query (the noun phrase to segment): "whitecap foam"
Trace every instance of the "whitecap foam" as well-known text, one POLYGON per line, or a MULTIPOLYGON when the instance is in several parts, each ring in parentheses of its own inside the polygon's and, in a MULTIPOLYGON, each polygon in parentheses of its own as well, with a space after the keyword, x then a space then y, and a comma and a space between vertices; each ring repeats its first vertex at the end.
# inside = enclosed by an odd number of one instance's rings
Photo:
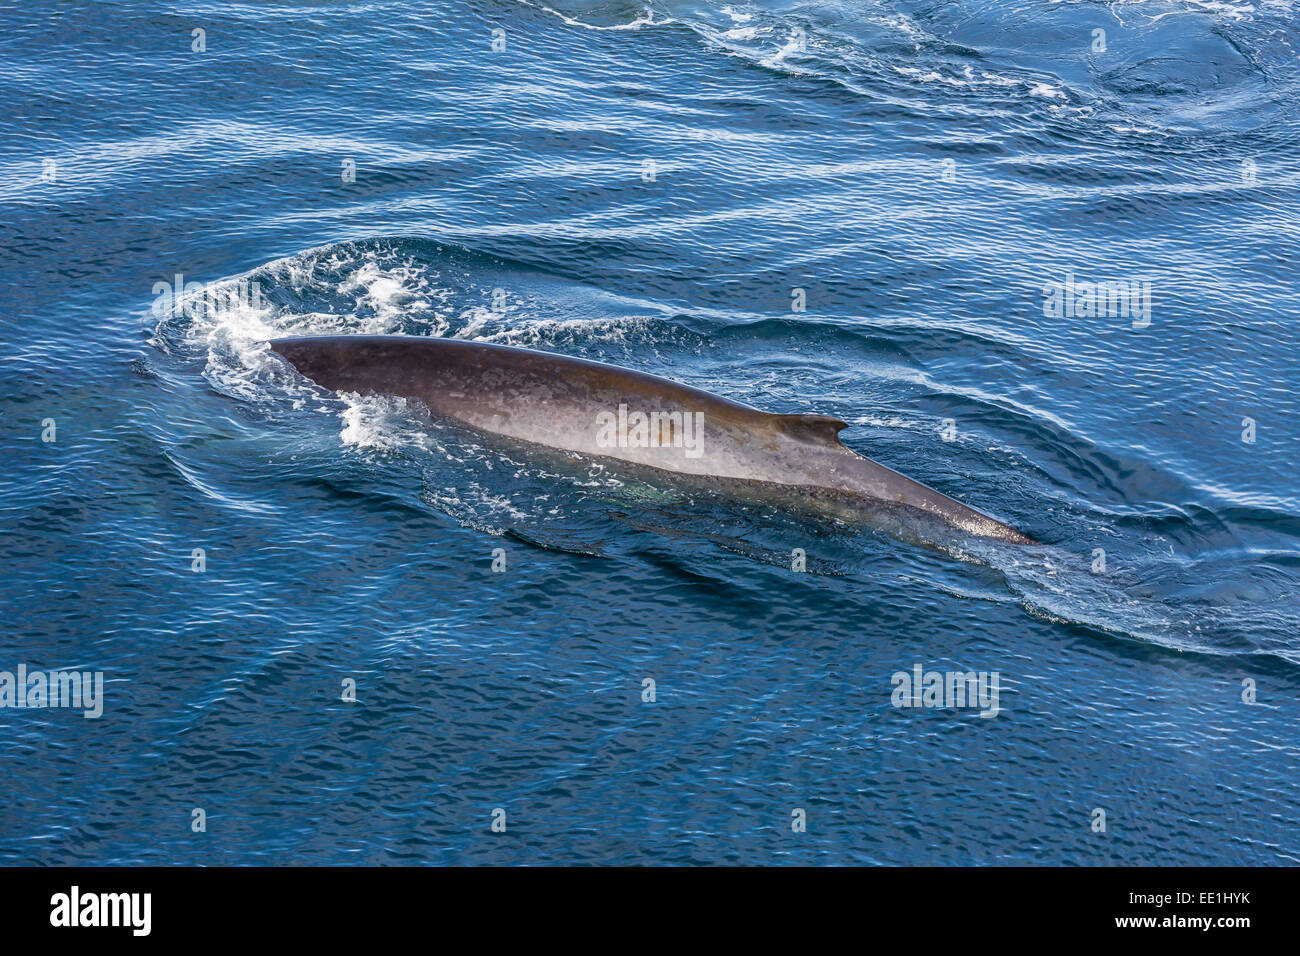
POLYGON ((435 285, 429 268, 396 249, 382 245, 321 247, 276 260, 250 272, 208 283, 198 292, 184 295, 159 317, 154 333, 155 343, 206 359, 203 375, 222 394, 255 404, 289 396, 298 408, 315 391, 267 348, 269 339, 297 335, 376 334, 416 331, 426 334, 445 334, 451 326, 445 311, 454 294, 435 285))
POLYGON ((409 448, 428 449, 429 437, 424 428, 412 427, 412 418, 416 411, 416 407, 403 397, 364 395, 353 393, 340 393, 339 397, 345 404, 339 415, 343 425, 339 435, 342 444, 356 449, 388 452, 409 448))

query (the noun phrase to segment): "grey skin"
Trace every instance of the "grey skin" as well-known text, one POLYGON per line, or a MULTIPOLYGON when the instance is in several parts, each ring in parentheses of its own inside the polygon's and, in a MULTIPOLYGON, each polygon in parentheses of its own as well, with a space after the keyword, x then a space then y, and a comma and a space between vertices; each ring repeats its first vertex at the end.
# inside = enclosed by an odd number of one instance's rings
POLYGON ((941 527, 1018 544, 1037 544, 1031 538, 997 520, 849 450, 836 435, 847 423, 826 415, 769 413, 658 377, 597 362, 534 350, 448 338, 405 336, 326 336, 276 339, 268 345, 299 372, 322 387, 339 392, 398 396, 422 402, 433 416, 458 422, 478 431, 607 461, 730 495, 872 524, 902 536, 929 540, 931 534, 915 532, 917 526, 941 527), (649 419, 649 428, 637 430, 637 411, 649 419), (619 429, 620 405, 624 407, 626 427, 619 429))

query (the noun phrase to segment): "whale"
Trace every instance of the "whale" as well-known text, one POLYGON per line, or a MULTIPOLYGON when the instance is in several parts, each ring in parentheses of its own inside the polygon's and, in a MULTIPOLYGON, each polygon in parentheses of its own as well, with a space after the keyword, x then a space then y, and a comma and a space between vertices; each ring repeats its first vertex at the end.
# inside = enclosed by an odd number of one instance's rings
POLYGON ((933 543, 937 536, 967 535, 1023 545, 1039 544, 1034 538, 993 517, 853 451, 838 438, 847 423, 827 414, 769 412, 655 375, 564 354, 463 339, 406 335, 334 335, 276 338, 267 343, 273 353, 319 387, 342 394, 393 396, 413 401, 432 417, 531 447, 597 460, 611 468, 746 500, 873 526, 904 538, 933 543))

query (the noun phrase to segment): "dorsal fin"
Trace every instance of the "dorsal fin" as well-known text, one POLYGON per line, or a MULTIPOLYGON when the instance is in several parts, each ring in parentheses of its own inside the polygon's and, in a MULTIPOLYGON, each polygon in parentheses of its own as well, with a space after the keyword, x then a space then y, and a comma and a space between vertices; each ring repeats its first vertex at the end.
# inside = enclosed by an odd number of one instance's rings
POLYGON ((833 416, 818 414, 780 414, 773 416, 778 420, 777 424, 793 437, 833 445, 839 445, 838 432, 847 427, 847 423, 833 416))

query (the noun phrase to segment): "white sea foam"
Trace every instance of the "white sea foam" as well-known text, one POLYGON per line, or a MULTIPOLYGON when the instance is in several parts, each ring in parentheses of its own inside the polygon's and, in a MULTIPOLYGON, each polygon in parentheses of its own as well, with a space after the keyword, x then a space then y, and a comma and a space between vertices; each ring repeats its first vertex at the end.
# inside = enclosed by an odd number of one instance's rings
POLYGON ((387 396, 363 396, 356 393, 341 393, 340 397, 346 405, 339 415, 344 426, 340 432, 340 439, 344 445, 360 449, 372 449, 385 452, 410 447, 428 448, 428 437, 423 430, 409 428, 409 422, 416 409, 406 398, 387 396))
POLYGON ((752 40, 770 33, 770 28, 762 27, 736 27, 719 34, 724 38, 737 41, 752 40))
POLYGON ((673 18, 655 19, 653 10, 648 6, 642 9, 633 20, 625 23, 607 24, 596 24, 585 22, 546 5, 528 0, 516 0, 520 3, 556 16, 568 25, 590 30, 615 31, 637 30, 645 26, 659 26, 674 22, 673 18))
POLYGON ((324 247, 277 260, 249 273, 210 282, 202 292, 203 308, 190 308, 190 297, 184 297, 159 321, 155 332, 158 340, 176 344, 182 352, 201 353, 207 358, 203 374, 218 391, 246 401, 259 402, 286 395, 300 402, 313 392, 287 370, 265 345, 269 339, 296 335, 383 334, 405 331, 417 318, 423 334, 444 334, 451 326, 443 311, 451 299, 451 291, 436 288, 426 266, 385 248, 324 247), (262 294, 253 300, 239 291, 256 282, 262 294))
POLYGON ((599 319, 537 319, 525 320, 517 325, 490 333, 468 336, 482 341, 523 346, 537 346, 560 343, 580 338, 585 341, 620 342, 627 340, 630 335, 645 330, 653 319, 645 316, 621 316, 599 319))

